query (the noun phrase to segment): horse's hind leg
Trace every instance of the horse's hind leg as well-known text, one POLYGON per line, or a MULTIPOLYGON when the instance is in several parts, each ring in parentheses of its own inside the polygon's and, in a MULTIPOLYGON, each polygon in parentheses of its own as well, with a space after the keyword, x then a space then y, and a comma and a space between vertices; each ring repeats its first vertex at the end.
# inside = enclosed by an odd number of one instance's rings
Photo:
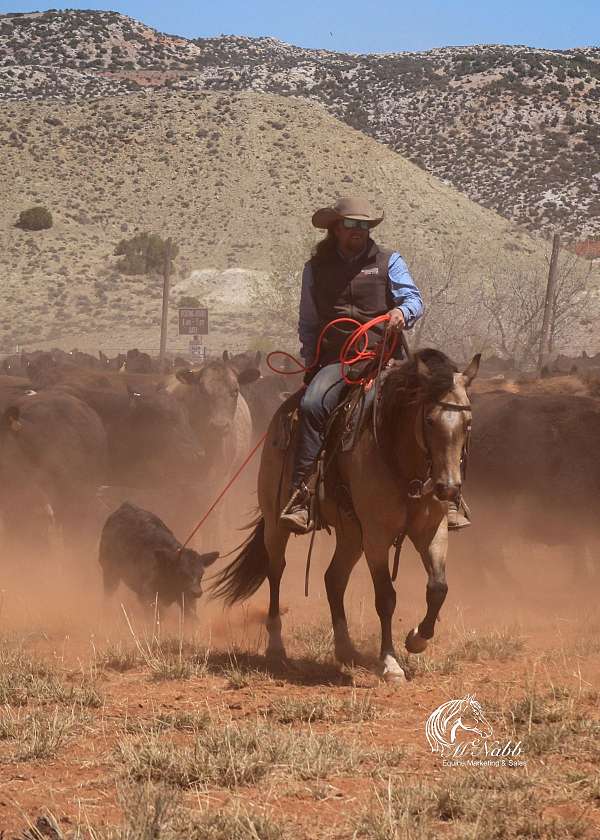
POLYGON ((405 674, 398 661, 393 642, 392 631, 392 620, 396 603, 396 594, 391 579, 389 568, 389 548, 391 541, 387 543, 382 540, 373 540, 365 538, 364 544, 367 561, 374 585, 376 609, 381 622, 381 645, 380 658, 383 668, 383 676, 386 681, 400 683, 406 680, 405 674))
POLYGON ((362 554, 362 540, 359 526, 354 520, 344 517, 343 521, 336 528, 336 548, 330 564, 325 573, 325 583, 328 600, 331 612, 336 658, 344 664, 353 664, 358 660, 358 655, 350 639, 343 600, 350 574, 362 554))
POLYGON ((280 611, 280 588, 281 578, 286 565, 285 556, 286 547, 289 537, 289 533, 279 527, 275 518, 270 521, 265 519, 265 545, 269 560, 269 566, 268 577, 270 592, 269 610, 266 625, 268 640, 266 655, 268 661, 274 664, 283 664, 286 660, 286 653, 281 633, 282 629, 280 611))
POLYGON ((446 524, 444 518, 434 534, 411 534, 411 539, 419 552, 428 575, 426 590, 427 613, 418 626, 409 632, 405 641, 406 649, 412 653, 422 653, 426 648, 429 640, 434 636, 435 624, 447 594, 448 588, 446 580, 445 563, 447 548, 448 536, 446 524))

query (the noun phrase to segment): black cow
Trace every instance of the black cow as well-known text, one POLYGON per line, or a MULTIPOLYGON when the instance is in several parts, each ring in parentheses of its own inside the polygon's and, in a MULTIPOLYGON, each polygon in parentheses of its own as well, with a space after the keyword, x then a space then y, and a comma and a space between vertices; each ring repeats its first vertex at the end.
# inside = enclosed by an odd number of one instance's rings
POLYGON ((166 607, 177 601, 186 617, 195 617, 195 603, 202 593, 202 580, 205 568, 211 565, 219 556, 218 552, 200 554, 189 548, 182 549, 181 544, 162 520, 152 513, 126 502, 107 518, 102 532, 99 551, 99 562, 102 569, 104 590, 107 597, 114 593, 120 582, 124 583, 137 595, 140 602, 147 610, 151 608, 156 598, 161 606, 166 607))
POLYGON ((138 373, 149 374, 153 372, 153 364, 150 355, 135 348, 127 351, 126 357, 125 370, 131 373, 138 373))
POLYGON ((124 353, 119 353, 113 359, 105 355, 102 350, 99 350, 98 354, 101 367, 108 370, 121 370, 126 361, 126 357, 124 353))

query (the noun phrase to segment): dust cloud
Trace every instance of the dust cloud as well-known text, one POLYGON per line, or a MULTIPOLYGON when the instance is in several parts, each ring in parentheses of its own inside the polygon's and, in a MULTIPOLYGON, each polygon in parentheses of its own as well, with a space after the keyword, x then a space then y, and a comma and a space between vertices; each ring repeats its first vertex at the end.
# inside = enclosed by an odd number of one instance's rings
MULTIPOLYGON (((14 634, 35 644, 50 645, 56 655, 81 655, 92 646, 101 646, 114 642, 133 643, 158 632, 164 637, 188 636, 212 649, 262 653, 265 642, 264 622, 268 603, 268 588, 266 584, 246 603, 227 610, 204 594, 197 604, 198 622, 182 626, 178 607, 173 606, 159 615, 159 626, 149 624, 134 595, 122 586, 110 603, 104 601, 97 551, 88 547, 67 551, 56 537, 46 552, 33 554, 16 548, 2 550, 0 580, 0 632, 4 635, 14 634)), ((464 632, 487 631, 514 626, 529 635, 542 637, 562 622, 575 622, 598 601, 600 578, 594 560, 598 551, 598 533, 581 534, 577 545, 542 545, 513 532, 498 509, 495 518, 481 514, 470 529, 450 535, 447 562, 449 593, 435 634, 441 640, 450 628, 464 632)), ((317 534, 312 560, 308 599, 304 595, 304 579, 309 537, 290 537, 281 592, 284 634, 293 636, 295 627, 330 621, 323 576, 334 550, 334 537, 323 531, 317 534)), ((397 648, 401 649, 405 634, 424 617, 426 575, 420 558, 407 538, 402 549, 398 579, 395 584, 397 598, 394 627, 397 648)), ((370 639, 375 646, 379 630, 370 575, 363 556, 351 576, 345 602, 350 628, 358 639, 370 639)), ((224 554, 237 546, 245 536, 240 527, 251 519, 247 514, 229 514, 219 539, 212 526, 191 544, 199 550, 220 549, 224 554)), ((217 569, 231 561, 231 556, 217 561, 217 569)), ((205 577, 207 589, 214 566, 205 577)))

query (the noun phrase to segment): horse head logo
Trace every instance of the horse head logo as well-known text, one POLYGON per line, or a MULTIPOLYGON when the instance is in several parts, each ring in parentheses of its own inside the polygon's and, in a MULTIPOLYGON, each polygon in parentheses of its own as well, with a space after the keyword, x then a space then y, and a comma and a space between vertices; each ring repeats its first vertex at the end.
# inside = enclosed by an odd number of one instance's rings
POLYGON ((426 724, 426 736, 433 752, 438 752, 443 756, 466 740, 472 741, 492 737, 493 733, 492 727, 486 719, 480 704, 473 695, 467 695, 460 699, 451 700, 439 706, 429 717, 426 724), (468 733, 468 739, 461 737, 463 731, 468 733))

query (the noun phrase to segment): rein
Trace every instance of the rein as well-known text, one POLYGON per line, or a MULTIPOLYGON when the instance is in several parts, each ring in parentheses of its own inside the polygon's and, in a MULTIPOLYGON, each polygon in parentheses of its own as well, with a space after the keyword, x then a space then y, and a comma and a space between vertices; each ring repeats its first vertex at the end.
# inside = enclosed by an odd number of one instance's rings
MULTIPOLYGON (((469 412, 473 409, 470 403, 465 405, 438 400, 433 401, 424 401, 419 408, 415 422, 415 439, 419 447, 426 455, 426 475, 422 478, 408 479, 407 494, 408 499, 412 501, 418 501, 433 492, 434 486, 431 475, 432 465, 431 451, 428 443, 426 431, 426 406, 439 407, 446 411, 463 412, 469 412)), ((398 574, 400 554, 407 531, 406 527, 396 537, 393 543, 395 549, 391 577, 392 581, 396 580, 398 574)), ((464 481, 466 475, 470 443, 471 428, 469 424, 461 456, 461 472, 464 481)), ((377 408, 380 395, 378 388, 373 408, 373 427, 372 431, 377 449, 381 452, 382 448, 378 437, 377 408)), ((406 340, 402 334, 403 343, 408 357, 410 361, 413 357, 406 345, 406 340)))
MULTIPOLYGON (((426 468, 426 475, 424 479, 414 479, 409 481, 407 494, 410 499, 419 499, 433 491, 433 483, 431 477, 432 460, 430 448, 427 441, 426 428, 426 402, 422 403, 415 422, 415 438, 420 449, 427 455, 426 468), (420 425, 418 421, 419 415, 421 419, 420 425)), ((427 404, 434 407, 439 406, 445 411, 464 412, 471 412, 472 408, 471 404, 458 404, 441 401, 434 401, 427 404)), ((463 479, 466 474, 466 465, 468 456, 470 437, 470 426, 468 427, 466 439, 461 457, 461 468, 463 472, 463 479)))

